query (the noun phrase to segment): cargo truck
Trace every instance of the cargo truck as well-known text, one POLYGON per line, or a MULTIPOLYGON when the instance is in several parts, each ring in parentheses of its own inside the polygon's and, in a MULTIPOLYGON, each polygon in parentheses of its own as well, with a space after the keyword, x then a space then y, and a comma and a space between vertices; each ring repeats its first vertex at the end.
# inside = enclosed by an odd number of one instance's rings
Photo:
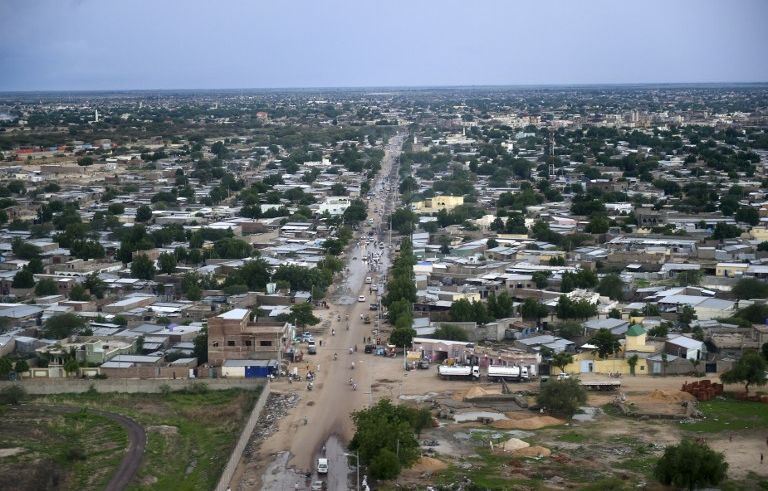
POLYGON ((505 380, 512 381, 527 380, 529 377, 528 367, 512 366, 492 366, 494 365, 488 367, 487 375, 488 381, 496 381, 505 380))
POLYGON ((444 379, 467 379, 478 380, 480 377, 480 370, 479 366, 462 366, 440 365, 438 368, 438 375, 444 379))

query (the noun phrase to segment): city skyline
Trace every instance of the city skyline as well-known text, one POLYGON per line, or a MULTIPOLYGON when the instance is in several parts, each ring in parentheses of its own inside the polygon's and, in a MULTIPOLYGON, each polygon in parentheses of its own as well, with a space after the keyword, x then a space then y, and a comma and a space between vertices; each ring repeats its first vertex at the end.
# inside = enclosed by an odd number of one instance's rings
POLYGON ((759 51, 768 44, 768 33, 758 25, 768 12, 768 3, 746 0, 728 4, 683 1, 669 5, 654 1, 628 5, 599 1, 572 4, 564 2, 464 5, 458 2, 389 2, 383 6, 361 6, 348 2, 301 3, 289 9, 276 3, 228 2, 215 11, 206 10, 204 2, 168 2, 157 6, 146 1, 128 5, 86 1, 62 2, 6 2, 0 5, 0 17, 7 19, 0 35, 0 91, 174 90, 193 89, 255 89, 365 87, 540 86, 666 84, 753 83, 768 82, 768 65, 759 51))

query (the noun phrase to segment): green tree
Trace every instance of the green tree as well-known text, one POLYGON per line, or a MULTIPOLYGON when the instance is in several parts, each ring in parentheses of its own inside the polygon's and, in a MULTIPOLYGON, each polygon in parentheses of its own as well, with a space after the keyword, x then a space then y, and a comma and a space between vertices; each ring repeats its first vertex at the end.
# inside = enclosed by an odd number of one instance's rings
POLYGON ((343 213, 343 216, 346 223, 354 224, 366 220, 367 216, 367 211, 365 203, 361 200, 353 200, 343 213))
POLYGON ((13 364, 11 360, 7 357, 2 357, 0 360, 0 379, 7 380, 11 371, 13 370, 13 364))
POLYGON ((84 319, 72 313, 64 313, 55 315, 47 319, 43 325, 43 334, 46 338, 55 339, 62 339, 74 334, 78 333, 85 329, 86 324, 84 319))
POLYGON ((315 325, 320 322, 320 319, 314 316, 313 312, 313 308, 311 304, 303 301, 302 303, 298 303, 291 306, 289 314, 282 314, 278 316, 278 320, 291 322, 298 327, 315 325))
POLYGON ((159 255, 158 259, 159 271, 164 274, 172 274, 176 271, 177 261, 175 254, 169 253, 164 252, 159 255))
POLYGON ((488 249, 492 249, 498 247, 499 245, 498 241, 494 238, 488 238, 486 242, 486 248, 488 249))
POLYGON ((614 300, 618 300, 620 301, 624 299, 624 281, 616 274, 612 273, 604 276, 600 281, 597 287, 597 292, 614 300))
POLYGON ((697 318, 695 310, 691 305, 683 305, 682 309, 678 312, 677 317, 679 322, 685 326, 689 326, 691 322, 697 318))
POLYGON ((723 383, 740 383, 744 384, 746 393, 749 394, 749 389, 750 385, 762 386, 766 384, 766 368, 767 362, 762 356, 755 351, 750 350, 744 352, 740 359, 733 365, 731 369, 721 374, 720 377, 723 383))
POLYGON ((548 284, 548 279, 550 275, 551 277, 551 272, 547 271, 537 271, 532 274, 532 278, 536 285, 537 289, 542 289, 546 288, 548 284))
POLYGON ((150 280, 154 278, 156 271, 153 261, 143 254, 135 254, 131 263, 131 275, 139 279, 150 280))
POLYGON ((389 342, 394 345, 398 347, 409 348, 411 347, 413 338, 416 334, 415 330, 409 327, 407 328, 396 328, 391 332, 389 342))
POLYGON ((637 354, 634 354, 628 358, 626 360, 630 368, 630 374, 635 377, 635 372, 637 364, 638 364, 639 358, 637 354))
POLYGON ((77 301, 86 301, 90 300, 90 294, 86 290, 86 288, 82 285, 79 284, 72 287, 70 291, 69 296, 70 300, 77 301))
POLYGON ((107 210, 109 214, 116 215, 122 215, 125 211, 125 206, 121 203, 112 203, 108 206, 107 210))
POLYGON ((751 277, 743 277, 733 287, 731 291, 737 298, 742 299, 768 298, 768 283, 751 277))
POLYGON ((620 350, 620 344, 619 342, 609 329, 602 328, 590 339, 590 343, 598 347, 597 348, 598 356, 602 359, 604 359, 620 350))
POLYGON ((572 378, 561 380, 549 380, 543 384, 537 398, 537 402, 540 406, 553 413, 564 416, 569 418, 575 414, 579 407, 585 404, 587 399, 586 391, 580 384, 578 378, 572 378))
POLYGON ((757 209, 753 207, 741 207, 736 211, 735 216, 736 221, 739 222, 746 223, 753 226, 758 225, 760 221, 760 217, 757 209))
POLYGON ((558 325, 556 330, 559 336, 569 340, 574 340, 582 335, 584 329, 581 324, 571 321, 569 322, 565 322, 558 325))
POLYGON ((190 286, 187 290, 185 294, 188 300, 193 301, 199 301, 202 297, 202 291, 200 287, 196 284, 190 286))
POLYGON ((152 210, 149 206, 145 205, 140 205, 137 209, 135 218, 137 222, 148 222, 152 217, 152 210))
POLYGON ((35 284, 34 278, 32 273, 28 268, 23 268, 17 272, 14 277, 12 283, 12 288, 24 289, 33 288, 35 284))
POLYGON ((80 166, 88 166, 93 165, 94 161, 93 157, 87 156, 83 156, 85 157, 82 157, 77 160, 77 164, 80 166))
POLYGON ((431 417, 428 410, 393 404, 387 399, 383 399, 370 408, 354 412, 352 418, 355 428, 355 433, 349 448, 358 452, 361 463, 368 464, 372 476, 379 479, 396 477, 396 472, 401 468, 408 468, 419 458, 418 434, 431 423, 431 417), (397 460, 392 462, 392 456, 397 460))
POLYGON ((104 298, 105 293, 106 289, 106 285, 104 281, 100 279, 97 273, 93 273, 88 275, 82 285, 89 290, 98 300, 104 298))
POLYGON ((546 306, 536 299, 532 298, 526 298, 520 307, 521 316, 526 320, 533 320, 538 321, 548 315, 548 310, 546 306))
POLYGON ((716 486, 726 478, 728 465, 722 453, 715 452, 703 443, 695 442, 685 439, 680 444, 667 447, 663 455, 656 464, 654 471, 654 477, 663 484, 677 488, 684 488, 692 491, 698 488, 716 486))
POLYGON ((448 324, 440 324, 431 337, 436 339, 456 341, 468 341, 468 337, 466 331, 459 327, 454 325, 448 324))
POLYGON ((208 334, 207 327, 203 327, 198 334, 194 339, 193 343, 194 345, 193 349, 193 353, 197 360, 198 364, 207 363, 208 359, 208 334))
POLYGON ((18 360, 15 364, 15 371, 20 374, 28 372, 30 369, 28 362, 26 360, 22 359, 23 360, 18 360))
POLYGON ((573 362, 573 357, 569 354, 564 352, 560 352, 554 354, 552 358, 552 365, 560 369, 561 372, 565 372, 565 367, 573 362))
POLYGON ((621 311, 616 308, 613 308, 609 311, 608 316, 610 318, 617 319, 621 319, 622 315, 621 311))
POLYGON ((768 341, 761 346, 761 354, 766 362, 767 364, 768 362, 768 341))
POLYGON ((63 369, 64 367, 64 370, 68 375, 74 373, 78 372, 78 371, 80 367, 79 363, 73 358, 69 358, 64 364, 63 369))
POLYGON ((42 278, 35 286, 35 296, 41 296, 56 295, 59 293, 57 284, 54 280, 47 278, 42 278))

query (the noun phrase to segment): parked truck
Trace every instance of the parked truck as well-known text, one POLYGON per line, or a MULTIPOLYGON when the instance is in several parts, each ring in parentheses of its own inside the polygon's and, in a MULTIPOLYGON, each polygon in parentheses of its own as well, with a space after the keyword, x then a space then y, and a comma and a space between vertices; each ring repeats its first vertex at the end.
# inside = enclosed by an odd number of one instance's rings
POLYGON ((444 379, 467 379, 478 380, 480 377, 480 368, 476 365, 469 366, 445 365, 440 365, 438 368, 438 375, 444 379))
POLYGON ((502 380, 513 381, 527 380, 529 377, 528 367, 512 366, 494 366, 492 365, 488 367, 487 375, 488 381, 498 381, 502 380))

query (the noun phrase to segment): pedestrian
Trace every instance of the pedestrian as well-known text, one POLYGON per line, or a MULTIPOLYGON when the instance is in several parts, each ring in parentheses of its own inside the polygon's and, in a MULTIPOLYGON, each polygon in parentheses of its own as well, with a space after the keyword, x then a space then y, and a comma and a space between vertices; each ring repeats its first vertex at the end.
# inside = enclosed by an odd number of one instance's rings
POLYGON ((321 340, 319 340, 319 346, 322 347, 322 345, 323 341, 321 340))
POLYGON ((366 337, 364 335, 363 337, 363 343, 367 342, 366 341, 366 337))
POLYGON ((762 452, 760 455, 760 460, 761 464, 763 464, 764 456, 762 452))

